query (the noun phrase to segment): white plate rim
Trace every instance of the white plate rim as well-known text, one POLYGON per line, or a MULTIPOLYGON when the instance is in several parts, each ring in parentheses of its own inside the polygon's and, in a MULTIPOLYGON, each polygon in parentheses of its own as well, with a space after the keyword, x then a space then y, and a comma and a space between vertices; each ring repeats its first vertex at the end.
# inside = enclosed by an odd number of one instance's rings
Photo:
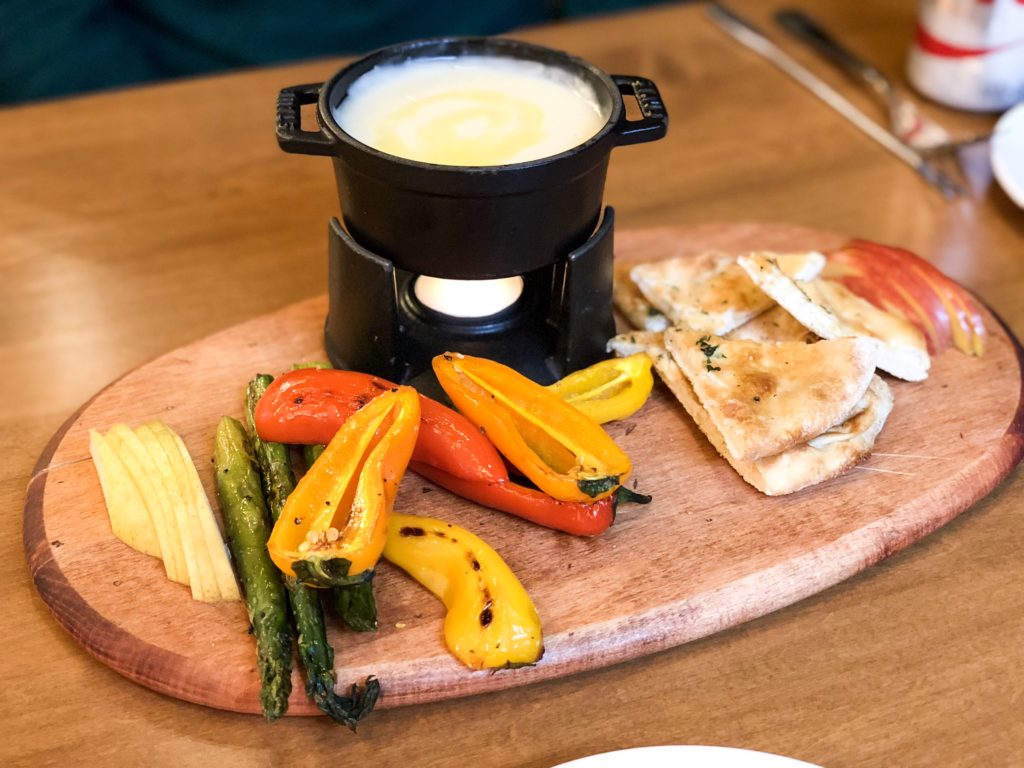
POLYGON ((743 748, 703 745, 659 745, 622 749, 586 756, 553 766, 553 768, 630 768, 641 765, 645 768, 822 768, 793 758, 743 748))
POLYGON ((996 123, 990 146, 990 158, 994 176, 1007 195, 1019 206, 1024 208, 1024 102, 1007 111, 996 123))

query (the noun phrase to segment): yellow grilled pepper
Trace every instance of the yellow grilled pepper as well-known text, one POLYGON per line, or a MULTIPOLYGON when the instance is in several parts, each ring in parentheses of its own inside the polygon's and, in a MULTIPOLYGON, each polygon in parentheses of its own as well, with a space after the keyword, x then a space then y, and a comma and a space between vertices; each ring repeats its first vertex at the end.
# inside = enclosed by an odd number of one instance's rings
POLYGON ((397 387, 376 397, 346 420, 322 454, 290 494, 269 538, 268 547, 272 560, 284 573, 295 576, 306 585, 325 587, 346 584, 367 579, 384 549, 390 515, 399 483, 405 471, 417 439, 420 420, 419 394, 410 387, 397 387))
POLYGON ((609 496, 624 482, 632 467, 628 457, 594 420, 564 402, 548 389, 495 361, 447 352, 434 358, 433 367, 439 382, 457 409, 483 432, 504 457, 549 496, 565 501, 590 502, 609 496))
POLYGON ((528 594, 509 567, 489 545, 466 529, 432 518, 395 514, 390 519, 384 558, 405 571, 442 601, 447 609, 444 625, 445 642, 452 654, 465 665, 474 669, 509 668, 532 664, 539 660, 543 653, 540 619, 528 594))
POLYGON ((551 385, 547 389, 600 424, 625 418, 636 412, 645 403, 653 388, 653 380, 650 357, 643 352, 626 357, 609 359, 572 373, 551 385))

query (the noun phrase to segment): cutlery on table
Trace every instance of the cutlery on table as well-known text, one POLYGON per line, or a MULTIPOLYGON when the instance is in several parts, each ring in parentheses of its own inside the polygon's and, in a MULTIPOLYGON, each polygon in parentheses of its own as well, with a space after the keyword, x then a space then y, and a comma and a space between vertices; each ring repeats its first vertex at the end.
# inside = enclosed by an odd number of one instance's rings
POLYGON ((712 20, 728 34, 743 45, 767 59, 814 94, 899 159, 914 168, 922 178, 935 187, 948 199, 961 194, 963 190, 957 182, 930 162, 921 151, 908 145, 867 116, 843 96, 782 50, 749 22, 717 2, 710 2, 708 6, 708 12, 712 20))
POLYGON ((891 132, 903 142, 926 154, 937 154, 951 152, 963 146, 987 140, 989 133, 978 134, 954 140, 944 128, 921 112, 914 101, 879 70, 843 46, 814 20, 800 10, 786 9, 777 13, 775 18, 782 28, 798 39, 808 44, 851 76, 867 85, 887 107, 891 132))

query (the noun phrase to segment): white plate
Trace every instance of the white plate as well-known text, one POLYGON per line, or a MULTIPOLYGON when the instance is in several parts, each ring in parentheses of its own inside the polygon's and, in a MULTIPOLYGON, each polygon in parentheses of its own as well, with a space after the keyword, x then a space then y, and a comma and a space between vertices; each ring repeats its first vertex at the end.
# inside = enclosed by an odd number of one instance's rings
POLYGON ((1006 112, 996 124, 990 147, 991 160, 994 175, 1002 188, 1020 207, 1024 208, 1024 102, 1006 112))
POLYGON ((562 764, 554 768, 821 768, 811 764, 786 757, 743 749, 712 746, 652 746, 615 751, 585 757, 562 764))

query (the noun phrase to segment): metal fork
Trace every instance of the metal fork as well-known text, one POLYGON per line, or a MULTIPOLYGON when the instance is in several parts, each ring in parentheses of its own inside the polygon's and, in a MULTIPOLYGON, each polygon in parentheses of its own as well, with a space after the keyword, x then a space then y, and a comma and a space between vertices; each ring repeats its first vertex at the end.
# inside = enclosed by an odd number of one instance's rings
POLYGON ((868 85, 886 106, 891 130, 900 140, 925 155, 950 154, 962 147, 989 139, 990 133, 978 134, 954 140, 944 128, 922 113, 914 102, 879 70, 844 47, 810 17, 798 10, 786 9, 775 14, 776 21, 790 34, 810 45, 837 65, 848 74, 868 85))
POLYGON ((940 191, 948 200, 956 197, 964 191, 959 184, 923 156, 921 152, 903 142, 887 129, 866 115, 843 96, 813 73, 782 50, 749 21, 729 9, 716 0, 712 0, 706 7, 711 20, 738 42, 766 59, 795 80, 900 160, 913 168, 929 183, 940 191))

